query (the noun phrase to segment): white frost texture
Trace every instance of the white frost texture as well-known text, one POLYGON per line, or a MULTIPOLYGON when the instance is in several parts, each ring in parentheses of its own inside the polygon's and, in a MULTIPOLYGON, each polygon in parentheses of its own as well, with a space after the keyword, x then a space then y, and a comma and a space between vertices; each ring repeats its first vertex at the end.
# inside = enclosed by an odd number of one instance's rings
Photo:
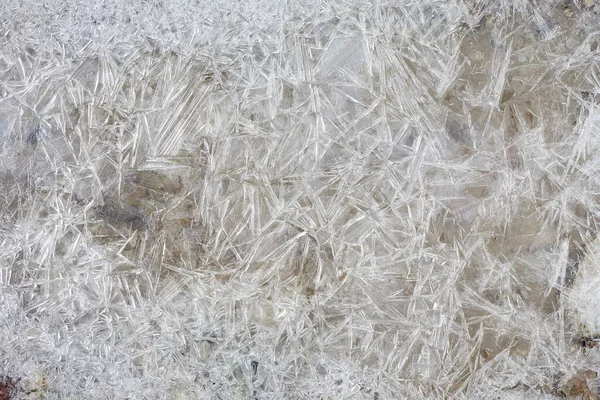
POLYGON ((1 0, 0 5, 0 400, 29 399, 391 400, 402 399, 599 399, 600 377, 600 147, 600 2, 589 0, 49 0, 1 0))

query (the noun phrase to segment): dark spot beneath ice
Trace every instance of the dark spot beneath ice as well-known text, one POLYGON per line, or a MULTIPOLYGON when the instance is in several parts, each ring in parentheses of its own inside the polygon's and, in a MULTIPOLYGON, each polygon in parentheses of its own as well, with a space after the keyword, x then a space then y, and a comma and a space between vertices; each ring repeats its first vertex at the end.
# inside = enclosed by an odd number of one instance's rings
POLYGON ((14 396, 20 394, 22 395, 24 393, 18 393, 19 389, 16 384, 18 382, 7 376, 2 376, 4 377, 0 377, 0 400, 10 400, 14 396))
POLYGON ((34 128, 29 130, 26 140, 27 142, 28 143, 34 147, 36 147, 38 142, 39 129, 38 128, 34 128))
POLYGON ((258 367, 259 363, 256 361, 252 361, 251 364, 252 373, 254 378, 257 376, 258 371, 258 367))
POLYGON ((457 119, 457 118, 449 116, 446 121, 445 128, 446 132, 451 140, 456 143, 467 144, 470 140, 469 130, 468 126, 457 119))
POLYGON ((553 28, 553 26, 551 22, 547 21, 543 20, 545 21, 540 21, 539 23, 535 23, 533 24, 533 28, 536 33, 543 38, 547 38, 548 36, 551 32, 553 28))
POLYGON ((600 338, 595 336, 590 336, 588 337, 584 337, 580 338, 580 346, 583 348, 592 348, 596 347, 596 346, 600 340, 600 338))
POLYGON ((9 389, 6 383, 0 383, 0 400, 9 400, 10 398, 9 389))
POLYGON ((98 212, 99 216, 105 219, 107 222, 117 226, 122 226, 124 225, 134 230, 141 230, 147 227, 144 213, 136 207, 109 202, 103 206, 99 207, 98 212))

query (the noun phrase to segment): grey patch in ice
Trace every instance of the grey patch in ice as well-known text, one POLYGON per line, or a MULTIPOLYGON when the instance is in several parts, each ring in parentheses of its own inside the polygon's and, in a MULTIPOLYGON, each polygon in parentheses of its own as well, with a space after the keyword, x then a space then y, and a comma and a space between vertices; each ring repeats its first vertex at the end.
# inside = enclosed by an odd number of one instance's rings
POLYGON ((124 226, 136 230, 141 230, 147 228, 147 218, 142 210, 133 206, 120 204, 115 201, 109 201, 97 209, 99 217, 103 218, 108 223, 118 226, 124 226))

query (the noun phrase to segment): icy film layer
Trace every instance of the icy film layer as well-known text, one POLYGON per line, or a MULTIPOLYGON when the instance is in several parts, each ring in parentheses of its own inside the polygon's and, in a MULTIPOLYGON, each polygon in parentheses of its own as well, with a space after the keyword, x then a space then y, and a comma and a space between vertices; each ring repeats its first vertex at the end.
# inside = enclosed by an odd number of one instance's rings
POLYGON ((600 251, 597 244, 600 184, 600 51, 600 6, 593 1, 462 0, 278 2, 105 1, 101 2, 7 0, 0 5, 0 398, 89 399, 549 399, 560 397, 598 399, 600 312, 600 251))

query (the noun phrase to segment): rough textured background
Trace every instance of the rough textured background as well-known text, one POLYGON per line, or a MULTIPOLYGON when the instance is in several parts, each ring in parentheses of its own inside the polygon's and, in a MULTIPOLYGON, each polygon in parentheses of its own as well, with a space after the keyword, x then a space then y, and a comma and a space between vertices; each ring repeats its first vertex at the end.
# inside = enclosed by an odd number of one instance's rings
POLYGON ((591 0, 573 1, 478 0, 352 1, 146 1, 6 0, 0 3, 0 399, 422 399, 507 399, 598 398, 600 314, 600 245, 595 241, 600 210, 600 67, 600 5, 591 0))

